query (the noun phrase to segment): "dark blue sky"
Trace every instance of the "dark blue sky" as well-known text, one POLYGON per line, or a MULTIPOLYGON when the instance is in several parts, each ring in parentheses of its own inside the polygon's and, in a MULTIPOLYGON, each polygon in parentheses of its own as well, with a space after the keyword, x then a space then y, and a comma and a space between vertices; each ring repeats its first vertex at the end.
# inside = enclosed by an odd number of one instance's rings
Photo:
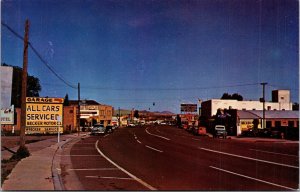
MULTIPOLYGON (((262 87, 259 82, 268 82, 266 89, 267 100, 271 99, 271 90, 278 89, 291 89, 292 102, 298 102, 299 83, 298 38, 299 30, 298 19, 298 1, 294 0, 235 0, 195 0, 191 1, 163 0, 49 0, 3 0, 1 5, 2 13, 1 20, 23 36, 24 32, 24 24, 27 17, 30 21, 30 42, 48 62, 57 73, 70 83, 76 85, 79 81, 81 85, 81 99, 92 99, 115 107, 158 110, 167 110, 178 113, 180 108, 180 103, 197 103, 198 98, 204 100, 221 97, 224 92, 241 94, 245 100, 258 100, 262 95, 262 87)), ((67 92, 70 99, 77 99, 77 90, 67 86, 52 74, 30 49, 29 54, 29 73, 39 78, 42 86, 41 96, 58 97, 64 97, 67 92)), ((13 65, 22 66, 23 42, 2 26, 1 31, 2 43, 2 62, 13 65)))

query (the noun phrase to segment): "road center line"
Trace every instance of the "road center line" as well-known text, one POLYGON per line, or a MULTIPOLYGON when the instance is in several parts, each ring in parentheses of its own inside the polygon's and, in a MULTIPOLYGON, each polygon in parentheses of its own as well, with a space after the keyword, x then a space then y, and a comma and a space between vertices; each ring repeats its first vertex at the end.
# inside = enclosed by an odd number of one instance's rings
POLYGON ((216 169, 220 171, 221 171, 235 175, 249 179, 257 181, 268 184, 279 187, 291 190, 298 190, 296 189, 295 189, 281 185, 273 183, 259 179, 248 176, 233 172, 223 169, 212 166, 209 167, 215 169, 216 169))
POLYGON ((97 143, 96 141, 95 146, 98 152, 108 161, 122 171, 135 180, 147 188, 151 190, 157 190, 157 189, 140 179, 138 178, 134 175, 128 172, 128 171, 121 167, 106 156, 102 153, 102 151, 98 148, 98 144, 99 140, 97 140, 97 143))
POLYGON ((146 133, 148 133, 150 135, 158 137, 166 140, 170 140, 170 139, 159 135, 153 134, 148 131, 148 127, 146 130, 145 128, 146 133))
POLYGON ((84 176, 87 178, 95 178, 108 179, 112 179, 127 180, 135 180, 131 178, 127 178, 115 177, 109 177, 95 176, 84 176))
POLYGON ((146 147, 155 151, 162 153, 163 151, 156 149, 147 145, 146 146, 146 147))
POLYGON ((140 145, 142 142, 138 140, 137 141, 140 145))
POLYGON ((290 156, 295 157, 299 157, 297 155, 293 155, 281 153, 279 153, 267 151, 254 149, 250 149, 250 150, 255 151, 266 153, 274 154, 279 155, 290 156))
POLYGON ((258 159, 253 158, 244 156, 237 155, 229 153, 213 150, 205 148, 198 148, 206 151, 208 151, 212 152, 226 155, 240 158, 256 161, 272 164, 286 167, 294 168, 298 169, 299 167, 291 165, 283 164, 269 161, 258 159))

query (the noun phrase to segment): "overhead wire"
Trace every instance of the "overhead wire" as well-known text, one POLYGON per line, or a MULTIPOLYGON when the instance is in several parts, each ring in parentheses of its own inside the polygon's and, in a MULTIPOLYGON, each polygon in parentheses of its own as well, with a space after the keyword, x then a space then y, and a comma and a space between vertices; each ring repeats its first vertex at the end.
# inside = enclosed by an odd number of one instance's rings
MULTIPOLYGON (((77 87, 68 82, 63 78, 56 72, 55 71, 41 55, 34 47, 31 42, 28 42, 29 47, 31 48, 36 55, 47 68, 60 80, 65 84, 70 87, 76 89, 77 89, 77 87)), ((8 25, 1 21, 1 24, 4 26, 12 33, 17 37, 23 41, 24 41, 24 38, 16 32, 10 27, 8 25)))

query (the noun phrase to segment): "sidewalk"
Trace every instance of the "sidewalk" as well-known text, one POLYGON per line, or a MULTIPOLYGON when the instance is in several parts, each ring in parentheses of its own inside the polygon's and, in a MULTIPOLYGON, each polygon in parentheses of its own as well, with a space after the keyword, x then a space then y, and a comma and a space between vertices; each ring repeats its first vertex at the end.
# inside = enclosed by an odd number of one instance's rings
POLYGON ((236 140, 244 141, 255 142, 267 142, 284 143, 298 143, 299 145, 299 141, 283 139, 268 138, 258 137, 243 137, 231 136, 227 136, 228 140, 230 138, 236 140))
MULTIPOLYGON (((294 141, 296 140, 279 139, 271 138, 255 137, 243 137, 231 136, 227 136, 227 139, 231 139, 235 140, 251 142, 268 142, 285 143, 294 143, 299 144, 299 141, 298 140, 294 141)), ((206 134, 210 137, 213 137, 213 135, 209 133, 206 134)))
MULTIPOLYGON (((23 159, 19 162, 17 164, 9 175, 7 180, 5 180, 2 186, 2 190, 54 190, 54 184, 53 180, 55 179, 52 173, 52 168, 54 163, 54 157, 57 151, 66 143, 77 138, 78 140, 86 135, 86 133, 82 133, 78 136, 77 132, 76 134, 61 135, 60 139, 60 143, 57 143, 57 138, 54 138, 32 143, 26 145, 31 155, 28 157, 23 159)), ((6 159, 10 158, 12 154, 6 151, 2 151, 2 159, 6 159)), ((18 147, 11 149, 15 151, 19 148, 18 147)))

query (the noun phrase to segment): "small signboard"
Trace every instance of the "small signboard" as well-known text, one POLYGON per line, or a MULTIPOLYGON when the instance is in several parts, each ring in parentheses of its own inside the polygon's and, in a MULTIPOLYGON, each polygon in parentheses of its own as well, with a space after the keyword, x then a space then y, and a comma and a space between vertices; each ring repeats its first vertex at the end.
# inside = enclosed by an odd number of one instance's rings
POLYGON ((14 123, 14 105, 13 105, 9 108, 7 108, 1 109, 0 118, 1 116, 1 124, 6 125, 13 125, 14 123))
POLYGON ((197 112, 197 104, 181 104, 181 112, 197 112))

